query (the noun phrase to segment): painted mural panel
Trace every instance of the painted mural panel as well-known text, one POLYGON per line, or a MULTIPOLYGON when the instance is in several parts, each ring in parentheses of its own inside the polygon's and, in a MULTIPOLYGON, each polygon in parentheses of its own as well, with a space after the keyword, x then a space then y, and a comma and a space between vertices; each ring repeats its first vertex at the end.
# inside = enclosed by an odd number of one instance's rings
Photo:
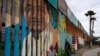
POLYGON ((57 22, 58 14, 56 9, 51 6, 50 9, 50 15, 51 13, 50 18, 51 18, 50 21, 53 27, 56 28, 57 28, 57 22))
POLYGON ((78 22, 76 18, 73 14, 69 8, 67 8, 67 14, 66 14, 69 19, 74 25, 78 27, 78 22))
MULTIPOLYGON (((71 48, 71 45, 72 45, 72 37, 71 34, 68 33, 68 31, 67 31, 68 29, 65 29, 70 27, 66 25, 66 23, 67 22, 66 19, 63 13, 59 12, 59 17, 58 20, 59 21, 58 24, 59 24, 58 30, 59 30, 59 38, 60 38, 60 49, 62 49, 60 50, 61 53, 65 51, 65 55, 64 56, 66 55, 66 49, 67 47, 66 46, 68 44, 69 48, 71 48), (68 41, 66 42, 66 41, 68 41), (62 51, 61 51, 62 50, 62 51)), ((67 49, 68 50, 68 49, 67 49)), ((71 49, 70 49, 71 50, 71 49)), ((59 54, 58 55, 59 55, 59 54)))
MULTIPOLYGON (((27 39, 28 43, 28 47, 32 47, 30 48, 29 48, 28 52, 28 56, 31 55, 37 56, 36 55, 36 48, 38 48, 38 56, 46 56, 48 54, 46 53, 50 51, 50 46, 54 46, 52 47, 55 48, 56 44, 58 41, 58 35, 57 24, 56 20, 57 22, 57 14, 54 14, 58 12, 55 10, 55 8, 50 7, 50 10, 47 10, 47 7, 46 2, 44 5, 42 4, 44 7, 42 8, 44 8, 43 12, 41 12, 44 16, 45 14, 45 17, 41 16, 44 17, 42 19, 44 20, 40 21, 44 24, 41 26, 45 28, 39 33, 38 32, 39 36, 38 43, 38 47, 36 47, 36 38, 35 40, 33 32, 31 31, 28 35, 28 41, 27 39), (30 44, 33 43, 33 45, 30 44), (33 33, 33 36, 30 35, 32 35, 33 33), (34 40, 31 40, 32 39, 34 40), (41 52, 41 55, 40 54, 41 52)), ((23 39, 23 43, 22 52, 22 56, 24 56, 26 52, 26 49, 25 49, 27 45, 26 44, 26 40, 25 42, 26 38, 27 40, 26 35, 24 32, 23 39)), ((23 25, 25 23, 25 14, 22 18, 24 19, 24 22, 22 19, 23 22, 22 23, 23 27, 22 25, 22 30, 25 31, 24 28, 27 28, 23 26, 27 26, 25 25, 27 24, 23 25)), ((33 15, 35 17, 36 16, 35 13, 35 11, 33 15)), ((29 16, 28 19, 30 19, 31 20, 29 16)), ((29 30, 31 30, 30 27, 29 30)), ((41 0, 37 0, 39 1, 41 0)))
POLYGON ((70 21, 78 27, 78 23, 77 20, 67 5, 65 1, 66 0, 58 0, 58 6, 61 12, 66 16, 67 16, 70 21))
POLYGON ((58 0, 58 7, 63 14, 66 15, 67 15, 67 9, 68 7, 65 1, 66 0, 58 0))
POLYGON ((59 13, 59 28, 58 26, 60 39, 61 48, 64 50, 65 46, 65 39, 67 38, 66 31, 66 24, 65 26, 66 23, 65 18, 63 14, 59 13))
MULTIPOLYGON (((2 13, 2 17, 4 20, 3 19, 4 23, 6 21, 6 26, 5 31, 6 32, 5 37, 5 50, 6 50, 4 54, 6 56, 10 56, 11 54, 10 52, 14 53, 13 54, 13 56, 36 56, 36 47, 37 49, 38 47, 37 52, 38 50, 37 54, 38 54, 37 56, 46 56, 50 55, 51 52, 55 53, 53 54, 57 54, 59 55, 58 53, 64 52, 65 46, 65 39, 67 39, 67 40, 70 44, 74 44, 73 43, 74 40, 75 42, 75 38, 73 41, 72 35, 73 34, 75 34, 75 32, 73 33, 74 28, 69 22, 69 26, 67 25, 66 24, 66 19, 64 15, 64 14, 67 15, 67 11, 66 8, 67 7, 64 0, 59 0, 59 7, 60 11, 58 10, 57 5, 58 0, 52 0, 48 0, 48 2, 45 2, 45 0, 22 0, 24 1, 20 0, 21 1, 17 0, 13 0, 13 4, 11 8, 8 9, 11 10, 12 8, 12 12, 11 14, 7 15, 8 16, 7 21, 6 18, 7 17, 3 17, 6 13, 2 13), (13 32, 10 32, 10 29, 11 25, 12 27, 14 31, 14 32, 13 36, 11 36, 12 37, 14 37, 14 38, 13 42, 14 40, 13 46, 11 45, 10 44, 11 41, 10 41, 10 34, 13 32), (65 4, 60 4, 60 2, 63 3, 65 4), (14 48, 10 49, 11 46, 14 48), (11 18, 9 18, 9 16, 13 17, 11 18), (37 43, 36 40, 36 39, 38 39, 37 43), (68 34, 71 32, 72 34, 68 34), (12 21, 9 23, 7 22, 12 21), (20 7, 21 4, 21 9, 20 7), (66 7, 62 7, 63 6, 64 6, 66 7), (20 29, 20 34, 19 32, 20 29), (51 2, 53 1, 53 3, 51 2), (69 30, 70 32, 68 32, 69 30), (10 20, 11 19, 13 20, 10 20), (66 29, 67 28, 69 29, 66 29), (11 50, 13 51, 10 51, 11 50), (12 16, 11 15, 12 14, 12 16)), ((72 13, 71 15, 68 16, 71 16, 72 20, 71 21, 75 23, 77 26, 77 21, 74 17, 72 13)), ((3 0, 5 2, 9 0, 3 0)), ((4 4, 3 6, 4 8, 1 9, 5 9, 4 4)), ((65 55, 61 55, 59 56, 63 56, 65 55)), ((5 12, 5 10, 2 11, 5 12)), ((69 13, 71 13, 70 11, 69 13)))
MULTIPOLYGON (((35 44, 35 40, 32 34, 34 32, 31 29, 34 29, 32 28, 32 22, 31 21, 32 21, 32 19, 34 19, 34 18, 32 18, 33 15, 32 15, 32 0, 25 0, 23 1, 23 6, 22 7, 23 7, 23 10, 22 11, 24 12, 21 14, 21 27, 22 29, 21 29, 21 43, 23 44, 21 46, 22 49, 21 49, 21 56, 25 56, 26 54, 27 56, 31 56, 32 55, 33 56, 33 54, 36 55, 36 52, 35 51, 36 51, 36 44, 35 44), (27 31, 26 29, 28 25, 29 33, 27 34, 27 31), (27 22, 29 22, 28 24, 27 22), (29 23, 31 23, 29 24, 29 23), (30 2, 31 1, 31 2, 30 2), (26 9, 27 8, 27 9, 26 9)), ((34 10, 36 10, 36 6, 34 10)), ((36 2, 33 3, 36 4, 36 2)), ((36 13, 36 12, 33 12, 36 13)))
POLYGON ((72 40, 72 45, 73 51, 78 49, 78 37, 74 37, 73 35, 72 40))
POLYGON ((72 35, 67 32, 66 34, 67 36, 67 40, 71 45, 72 43, 72 35))

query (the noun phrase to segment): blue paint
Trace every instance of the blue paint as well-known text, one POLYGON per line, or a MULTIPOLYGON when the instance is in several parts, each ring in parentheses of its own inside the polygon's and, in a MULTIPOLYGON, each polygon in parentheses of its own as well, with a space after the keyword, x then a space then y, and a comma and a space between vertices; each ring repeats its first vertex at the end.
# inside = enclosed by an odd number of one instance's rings
MULTIPOLYGON (((4 48, 6 48, 4 49, 4 56, 10 56, 10 52, 11 52, 11 42, 10 42, 10 26, 9 26, 5 28, 5 45, 4 48)), ((19 38, 18 38, 20 36, 18 35, 18 30, 19 30, 19 24, 16 24, 14 29, 14 56, 19 56, 19 38)), ((22 30, 21 30, 21 41, 22 41, 22 45, 23 45, 23 42, 26 36, 27 36, 27 31, 26 31, 26 23, 24 17, 22 16, 21 20, 22 30)), ((28 35, 30 33, 30 30, 28 29, 28 35)), ((23 46, 22 47, 23 47, 23 46)))
POLYGON ((66 35, 64 30, 63 30, 61 26, 62 22, 61 22, 63 18, 63 16, 60 12, 59 17, 59 22, 60 26, 57 28, 59 29, 60 41, 62 49, 64 50, 65 40, 66 36, 64 35, 66 35))
MULTIPOLYGON (((60 26, 58 27, 59 31, 60 39, 62 49, 64 50, 65 46, 65 39, 67 39, 67 40, 71 45, 72 41, 72 36, 64 30, 63 29, 61 25, 62 23, 62 19, 65 19, 64 15, 60 13, 59 16, 59 22, 60 26)), ((66 27, 67 27, 67 26, 66 25, 66 27)))
POLYGON ((48 0, 49 3, 56 9, 58 9, 58 5, 57 7, 58 3, 57 5, 58 1, 59 0, 48 0))
MULTIPOLYGON (((21 17, 21 26, 22 26, 22 30, 21 30, 21 41, 22 41, 22 45, 23 45, 23 42, 26 36, 27 36, 27 30, 26 30, 27 25, 24 16, 21 17)), ((28 35, 30 33, 30 30, 28 29, 28 35)), ((23 46, 22 47, 23 47, 23 46)))
POLYGON ((66 33, 67 37, 67 41, 71 44, 72 44, 72 35, 67 32, 66 33))
POLYGON ((66 37, 66 33, 63 29, 59 28, 60 34, 59 32, 60 36, 60 40, 62 49, 64 50, 65 44, 65 40, 67 36, 66 37))
POLYGON ((24 39, 27 33, 26 28, 27 27, 26 23, 24 19, 24 16, 22 16, 21 19, 21 27, 22 27, 21 31, 21 35, 22 45, 24 40, 24 39))
POLYGON ((10 27, 6 27, 5 30, 5 41, 4 52, 4 56, 10 56, 11 47, 10 38, 10 27))
POLYGON ((19 56, 19 31, 18 33, 19 29, 19 25, 17 23, 14 28, 14 56, 19 56))
POLYGON ((56 9, 52 7, 50 7, 51 13, 52 20, 51 18, 50 20, 51 24, 55 30, 57 27, 57 20, 58 16, 57 13, 58 13, 56 9))
POLYGON ((54 20, 50 20, 51 24, 55 30, 57 28, 57 24, 54 20))

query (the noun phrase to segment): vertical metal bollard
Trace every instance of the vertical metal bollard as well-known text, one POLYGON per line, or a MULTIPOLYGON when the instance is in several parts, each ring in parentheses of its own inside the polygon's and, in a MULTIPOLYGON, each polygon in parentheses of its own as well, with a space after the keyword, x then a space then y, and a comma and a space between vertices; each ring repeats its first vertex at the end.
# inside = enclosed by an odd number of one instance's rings
MULTIPOLYGON (((26 32, 27 37, 26 35, 26 41, 25 39, 26 43, 26 52, 25 56, 28 56, 28 10, 26 8, 26 21, 27 25, 26 30, 27 34, 26 32)), ((28 7, 29 0, 26 0, 26 7, 28 7)))
POLYGON ((21 24, 22 20, 20 19, 22 19, 23 7, 23 0, 20 0, 20 9, 19 18, 20 16, 19 23, 19 56, 23 56, 21 55, 22 53, 22 22, 21 24))
POLYGON ((14 2, 15 6, 14 4, 15 8, 14 14, 15 12, 14 19, 14 56, 19 56, 19 37, 18 39, 19 35, 19 32, 18 34, 19 30, 19 15, 20 9, 19 11, 20 7, 20 0, 15 0, 14 2))
POLYGON ((0 5, 0 40, 1 38, 0 43, 0 48, 1 46, 0 51, 0 56, 3 56, 4 51, 4 47, 3 49, 4 43, 3 45, 4 41, 3 38, 4 40, 3 34, 4 34, 2 30, 3 29, 2 22, 2 11, 1 13, 2 9, 2 0, 1 0, 0 5))
POLYGON ((15 18, 15 0, 12 0, 11 3, 12 4, 11 9, 11 28, 12 26, 11 31, 11 40, 12 38, 11 47, 12 45, 11 52, 11 56, 14 56, 14 40, 15 42, 14 37, 14 32, 15 24, 14 26, 15 18))
MULTIPOLYGON (((8 29, 9 27, 9 37, 8 35, 10 42, 10 50, 11 50, 12 45, 11 44, 12 43, 11 40, 12 42, 11 37, 11 1, 13 0, 7 0, 7 10, 6 17, 7 15, 6 22, 7 20, 6 24, 8 29)), ((10 51, 10 55, 11 55, 11 51, 10 51)))
MULTIPOLYGON (((32 4, 33 6, 32 6, 32 25, 31 26, 32 26, 31 31, 32 31, 32 37, 31 38, 32 38, 32 40, 31 40, 31 48, 32 50, 31 50, 31 56, 35 55, 33 54, 33 48, 35 48, 33 47, 33 39, 35 39, 36 36, 36 29, 34 29, 36 27, 36 14, 38 13, 36 11, 38 10, 36 8, 37 8, 36 5, 38 4, 36 3, 37 0, 32 0, 32 4), (33 37, 34 37, 34 38, 33 37)), ((37 50, 35 49, 35 51, 37 50)), ((36 41, 36 40, 35 40, 36 41)), ((36 46, 36 45, 35 45, 36 46)), ((37 54, 36 55, 37 55, 37 54)))
POLYGON ((11 48, 10 43, 10 23, 9 21, 10 19, 6 17, 10 15, 7 15, 7 11, 8 13, 7 8, 7 0, 3 0, 2 3, 3 1, 2 8, 2 23, 3 27, 4 27, 6 28, 2 30, 5 30, 5 35, 4 33, 5 37, 4 35, 5 39, 4 37, 5 41, 4 52, 4 56, 10 56, 10 46, 11 48))

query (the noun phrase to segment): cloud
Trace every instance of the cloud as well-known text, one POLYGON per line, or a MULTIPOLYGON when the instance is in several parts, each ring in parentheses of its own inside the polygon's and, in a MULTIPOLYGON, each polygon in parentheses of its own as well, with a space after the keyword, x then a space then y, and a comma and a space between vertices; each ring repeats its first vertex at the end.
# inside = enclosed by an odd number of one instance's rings
POLYGON ((96 17, 96 20, 94 24, 94 31, 95 31, 94 35, 96 36, 100 36, 100 29, 99 31, 100 27, 100 1, 98 0, 66 0, 66 2, 71 10, 72 10, 73 13, 76 17, 82 24, 86 31, 89 33, 89 17, 87 17, 84 15, 88 10, 92 10, 97 14, 93 17, 96 17))

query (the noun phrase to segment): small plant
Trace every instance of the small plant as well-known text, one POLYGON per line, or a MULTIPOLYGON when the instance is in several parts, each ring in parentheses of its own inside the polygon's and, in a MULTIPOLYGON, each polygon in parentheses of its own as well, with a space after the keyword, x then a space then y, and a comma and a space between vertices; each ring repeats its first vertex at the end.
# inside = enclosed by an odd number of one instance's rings
POLYGON ((68 54, 66 54, 64 49, 63 51, 60 47, 57 55, 58 56, 66 56, 68 54))

